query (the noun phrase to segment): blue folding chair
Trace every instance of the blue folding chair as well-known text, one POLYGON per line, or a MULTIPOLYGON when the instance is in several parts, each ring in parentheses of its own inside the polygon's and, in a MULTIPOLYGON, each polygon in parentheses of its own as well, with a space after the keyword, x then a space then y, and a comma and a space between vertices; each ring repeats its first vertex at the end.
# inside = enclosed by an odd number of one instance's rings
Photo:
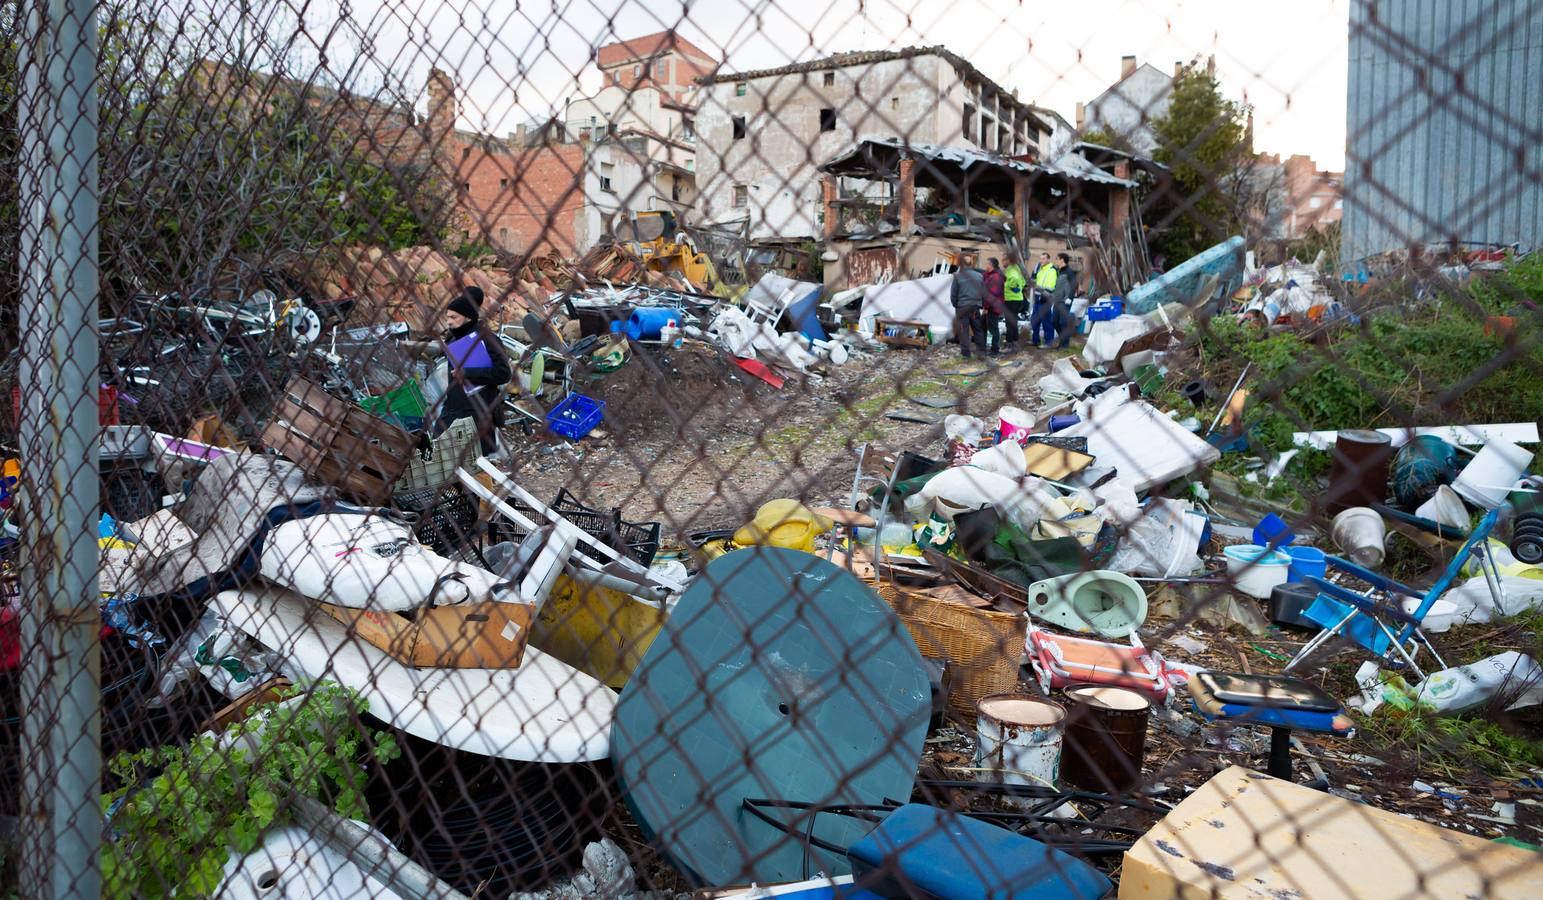
POLYGON ((1373 585, 1371 592, 1360 593, 1311 575, 1306 580, 1321 592, 1303 614, 1324 628, 1298 652, 1284 668, 1287 672, 1335 636, 1343 635, 1381 658, 1394 651, 1422 681, 1425 675, 1414 659, 1423 645, 1443 669, 1446 665, 1419 627, 1437 599, 1446 592, 1471 556, 1476 556, 1493 593, 1498 591, 1498 571, 1488 551, 1487 540, 1499 517, 1499 508, 1486 514, 1462 546, 1440 578, 1424 593, 1361 567, 1341 557, 1327 556, 1328 566, 1373 585), (1400 601, 1403 597, 1418 598, 1420 602, 1413 612, 1405 612, 1400 601))

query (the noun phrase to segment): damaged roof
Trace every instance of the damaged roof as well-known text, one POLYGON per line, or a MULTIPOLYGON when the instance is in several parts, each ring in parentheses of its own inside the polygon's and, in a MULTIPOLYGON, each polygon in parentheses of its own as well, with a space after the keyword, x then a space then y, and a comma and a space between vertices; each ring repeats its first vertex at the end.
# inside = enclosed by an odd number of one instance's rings
POLYGON ((737 72, 718 72, 698 77, 698 83, 705 85, 835 69, 928 56, 936 56, 948 62, 968 80, 981 82, 998 92, 1038 125, 1041 130, 1049 130, 1050 126, 1039 114, 1040 110, 1031 104, 1017 100, 1014 94, 983 73, 967 60, 940 45, 873 51, 856 51, 836 54, 818 59, 775 67, 737 72))
POLYGON ((905 141, 895 138, 866 138, 844 153, 837 156, 820 166, 822 172, 859 177, 878 177, 894 172, 900 158, 908 158, 955 165, 964 173, 978 166, 997 174, 1048 175, 1105 185, 1134 188, 1137 183, 1108 174, 1075 154, 1068 154, 1051 163, 1030 163, 983 151, 959 147, 945 147, 905 141), (891 156, 896 165, 890 166, 891 156))

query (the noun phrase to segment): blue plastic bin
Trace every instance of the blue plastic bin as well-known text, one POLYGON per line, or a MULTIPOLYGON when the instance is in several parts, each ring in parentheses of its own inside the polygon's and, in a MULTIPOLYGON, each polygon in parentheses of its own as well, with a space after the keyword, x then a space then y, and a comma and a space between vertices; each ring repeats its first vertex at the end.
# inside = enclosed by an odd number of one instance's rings
POLYGON ((1291 560, 1288 572, 1288 582, 1305 584, 1309 576, 1322 578, 1326 577, 1327 565, 1325 552, 1317 548, 1302 546, 1293 546, 1284 548, 1291 560))
POLYGON ((1286 522, 1276 514, 1270 513, 1263 517, 1253 530, 1252 535, 1253 542, 1263 546, 1282 547, 1292 544, 1296 537, 1286 522))
POLYGON ((546 416, 547 427, 555 433, 573 440, 582 439, 601 422, 606 403, 575 393, 571 393, 546 416))
POLYGON ((663 327, 673 319, 678 325, 685 319, 681 309, 669 307, 639 307, 634 309, 624 327, 627 336, 634 340, 658 340, 663 327))

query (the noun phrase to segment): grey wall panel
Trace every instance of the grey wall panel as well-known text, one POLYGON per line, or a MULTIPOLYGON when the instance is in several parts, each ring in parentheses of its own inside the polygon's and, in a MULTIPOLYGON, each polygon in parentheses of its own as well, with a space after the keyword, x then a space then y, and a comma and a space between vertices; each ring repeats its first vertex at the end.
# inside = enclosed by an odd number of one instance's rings
POLYGON ((1347 262, 1414 243, 1454 240, 1473 243, 1521 243, 1532 248, 1543 244, 1543 0, 1355 0, 1350 19, 1343 257, 1347 262))

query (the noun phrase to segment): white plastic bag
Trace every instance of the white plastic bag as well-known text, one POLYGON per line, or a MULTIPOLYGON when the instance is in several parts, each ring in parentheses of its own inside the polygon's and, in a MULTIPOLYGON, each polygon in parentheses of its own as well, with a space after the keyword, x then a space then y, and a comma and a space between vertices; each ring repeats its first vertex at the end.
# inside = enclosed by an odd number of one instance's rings
POLYGON ((1543 668, 1531 657, 1515 651, 1508 651, 1468 665, 1442 670, 1432 674, 1419 685, 1418 702, 1442 715, 1454 715, 1495 702, 1506 703, 1505 709, 1511 710, 1543 703, 1543 668))
POLYGON ((1204 527, 1204 519, 1189 512, 1192 507, 1188 502, 1158 498, 1151 501, 1138 517, 1116 522, 1121 530, 1117 548, 1106 568, 1127 574, 1154 577, 1180 577, 1192 574, 1202 568, 1203 563, 1198 554, 1199 537, 1204 527))
POLYGON ((978 451, 971 457, 970 465, 1017 481, 1027 474, 1026 459, 1022 446, 1012 441, 1007 441, 985 450, 978 451))
POLYGON ((1478 575, 1449 590, 1443 597, 1458 607, 1454 624, 1488 623, 1496 616, 1518 615, 1543 605, 1543 580, 1513 576, 1501 576, 1498 580, 1502 595, 1498 604, 1493 597, 1486 579, 1478 575))

